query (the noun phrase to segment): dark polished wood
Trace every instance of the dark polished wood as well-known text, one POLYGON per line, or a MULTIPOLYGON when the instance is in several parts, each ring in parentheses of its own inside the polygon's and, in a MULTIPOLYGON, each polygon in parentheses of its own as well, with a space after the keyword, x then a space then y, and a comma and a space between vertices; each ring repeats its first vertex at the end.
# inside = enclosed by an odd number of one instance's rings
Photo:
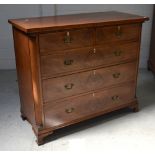
POLYGON ((100 26, 111 25, 126 24, 137 23, 141 23, 150 18, 146 17, 131 14, 114 11, 110 11, 108 12, 103 12, 89 13, 85 13, 70 15, 51 16, 45 17, 40 17, 17 19, 13 19, 9 20, 9 23, 21 30, 27 33, 40 32, 38 33, 42 32, 54 30, 58 30, 74 28, 91 27, 100 26))
POLYGON ((136 76, 135 77, 136 71, 136 62, 131 62, 133 63, 128 63, 120 65, 109 67, 79 73, 50 79, 45 80, 44 79, 42 83, 43 87, 43 98, 44 102, 53 101, 67 97, 94 90, 99 89, 113 85, 119 84, 119 83, 123 82, 127 82, 133 80, 135 80, 136 76))
POLYGON ((20 97, 21 107, 21 114, 22 118, 27 118, 30 122, 31 124, 35 124, 35 119, 34 106, 34 102, 32 86, 32 82, 31 67, 29 51, 28 44, 29 40, 27 35, 24 34, 20 31, 14 28, 13 31, 14 43, 16 60, 16 64, 18 80, 20 97))
POLYGON ((69 49, 78 48, 82 47, 91 46, 93 42, 93 33, 92 29, 79 29, 77 30, 71 30, 59 32, 48 33, 44 34, 40 34, 39 36, 40 52, 44 52, 44 50, 50 50, 52 54, 54 51, 58 51, 55 53, 58 53, 64 50, 69 49))
POLYGON ((136 89, 138 69, 140 49, 141 31, 142 23, 149 18, 140 16, 117 12, 106 12, 102 13, 90 13, 73 15, 69 15, 20 19, 15 19, 9 20, 13 28, 13 32, 17 71, 18 77, 19 91, 21 103, 21 118, 29 121, 36 136, 38 145, 44 144, 44 138, 53 133, 56 129, 64 127, 101 115, 126 107, 131 108, 134 112, 138 111, 138 104, 136 96, 136 89))
POLYGON ((85 71, 99 67, 103 67, 115 64, 118 64, 130 61, 135 60, 138 58, 138 45, 140 45, 136 42, 123 43, 125 42, 121 43, 113 43, 113 44, 115 48, 112 47, 110 43, 103 46, 97 46, 93 48, 94 47, 83 48, 72 50, 61 51, 60 50, 61 54, 54 53, 54 54, 49 53, 41 56, 41 68, 42 78, 44 79, 68 74, 71 73, 79 71, 85 71))
POLYGON ((148 63, 148 69, 152 71, 154 74, 155 76, 155 27, 154 29, 155 25, 155 5, 154 5, 153 20, 152 27, 151 40, 150 47, 150 51, 148 63))
POLYGON ((88 117, 90 115, 98 113, 103 113, 104 111, 118 107, 124 104, 131 103, 134 99, 135 101, 135 93, 133 90, 134 84, 133 82, 131 83, 125 83, 124 85, 120 85, 119 87, 112 88, 99 91, 94 91, 91 93, 68 99, 64 100, 61 102, 57 102, 55 103, 51 102, 44 106, 45 116, 45 123, 47 128, 49 127, 58 128, 65 125, 66 124, 70 124, 70 122, 73 122, 79 120, 84 117, 88 117), (52 119, 49 118, 54 118, 52 119))
POLYGON ((103 44, 107 42, 121 41, 130 40, 136 40, 136 42, 139 38, 139 32, 141 25, 139 24, 130 24, 128 25, 121 25, 111 26, 107 26, 99 28, 96 29, 96 44, 103 44))

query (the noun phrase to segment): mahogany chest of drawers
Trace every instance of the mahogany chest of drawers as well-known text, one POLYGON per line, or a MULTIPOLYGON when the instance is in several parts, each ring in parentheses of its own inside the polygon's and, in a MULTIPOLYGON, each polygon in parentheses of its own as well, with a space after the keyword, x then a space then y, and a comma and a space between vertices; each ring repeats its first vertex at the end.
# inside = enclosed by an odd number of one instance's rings
POLYGON ((136 97, 136 86, 140 47, 141 31, 142 23, 149 18, 140 16, 117 12, 104 12, 57 16, 19 19, 13 19, 8 22, 12 24, 16 59, 16 63, 18 78, 21 107, 21 115, 23 119, 27 119, 31 124, 36 135, 38 144, 43 144, 45 137, 53 133, 54 130, 98 116, 110 112, 123 108, 128 107, 136 111, 138 110, 138 105, 136 97))

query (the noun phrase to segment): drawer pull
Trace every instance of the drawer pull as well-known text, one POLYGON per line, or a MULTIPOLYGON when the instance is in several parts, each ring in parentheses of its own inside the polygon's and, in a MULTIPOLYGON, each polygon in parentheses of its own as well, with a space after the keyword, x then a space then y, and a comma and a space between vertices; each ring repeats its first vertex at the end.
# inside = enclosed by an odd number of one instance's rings
POLYGON ((72 113, 74 110, 74 108, 69 108, 64 111, 67 113, 72 113))
POLYGON ((72 40, 70 36, 70 33, 68 31, 66 35, 64 38, 64 43, 71 43, 71 39, 72 40))
POLYGON ((67 83, 64 87, 68 90, 73 88, 74 84, 72 83, 68 84, 67 83))
POLYGON ((114 52, 115 57, 116 56, 120 56, 122 52, 121 50, 117 50, 115 51, 114 52))
POLYGON ((96 75, 96 71, 94 69, 93 74, 94 75, 96 75))
POLYGON ((119 78, 120 74, 121 73, 114 73, 113 76, 113 78, 119 78))
POLYGON ((64 63, 66 65, 72 65, 73 61, 74 60, 65 60, 64 63))
POLYGON ((119 100, 119 96, 117 95, 113 96, 112 95, 112 100, 115 101, 119 100))
POLYGON ((121 27, 119 26, 117 26, 117 30, 115 34, 117 37, 120 37, 122 33, 121 32, 121 27))
POLYGON ((96 53, 96 49, 94 47, 93 53, 95 54, 96 53))

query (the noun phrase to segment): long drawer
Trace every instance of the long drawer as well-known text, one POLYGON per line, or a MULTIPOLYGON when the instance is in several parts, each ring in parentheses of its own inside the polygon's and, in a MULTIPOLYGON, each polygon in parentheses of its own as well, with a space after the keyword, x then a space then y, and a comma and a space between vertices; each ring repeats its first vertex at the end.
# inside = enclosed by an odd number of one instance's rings
POLYGON ((94 90, 106 87, 123 82, 130 81, 135 79, 136 71, 136 62, 130 62, 132 63, 128 63, 120 65, 113 66, 85 72, 83 72, 66 76, 49 79, 43 80, 42 85, 43 83, 43 98, 44 102, 52 101, 63 98, 94 90))
POLYGON ((132 24, 130 25, 123 25, 109 26, 101 27, 96 29, 96 44, 103 44, 107 42, 109 42, 113 43, 117 41, 135 40, 139 40, 141 25, 142 24, 132 24))
POLYGON ((94 48, 87 48, 72 50, 67 51, 62 54, 57 54, 47 55, 41 56, 41 68, 42 78, 45 78, 57 76, 65 74, 72 72, 75 72, 80 70, 84 70, 100 66, 108 66, 108 65, 120 63, 125 62, 131 60, 137 59, 138 55, 138 43, 136 42, 130 42, 132 43, 120 44, 113 44, 113 46, 110 45, 112 44, 108 44, 104 46, 98 46, 94 48))
POLYGON ((61 102, 55 103, 50 103, 46 105, 44 105, 45 125, 47 127, 57 127, 66 125, 69 123, 78 122, 78 120, 80 120, 88 118, 96 114, 101 114, 105 112, 115 110, 127 105, 128 103, 132 104, 130 103, 134 100, 135 94, 134 83, 128 83, 115 88, 105 90, 97 92, 95 92, 85 95, 79 97, 75 97, 68 99, 65 100, 61 102))
POLYGON ((39 38, 40 50, 41 53, 45 53, 47 52, 54 53, 54 51, 57 51, 57 53, 62 52, 62 50, 72 49, 77 48, 88 46, 92 46, 93 42, 93 29, 89 28, 91 29, 87 29, 69 30, 57 32, 53 32, 44 34, 40 34, 39 38))

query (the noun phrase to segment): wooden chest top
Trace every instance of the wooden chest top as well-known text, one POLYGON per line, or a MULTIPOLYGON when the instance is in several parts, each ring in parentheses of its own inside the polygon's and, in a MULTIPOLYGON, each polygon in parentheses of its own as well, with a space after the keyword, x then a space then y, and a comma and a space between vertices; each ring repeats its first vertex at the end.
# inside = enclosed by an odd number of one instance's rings
POLYGON ((8 20, 13 26, 27 33, 42 32, 47 31, 64 29, 69 27, 70 28, 88 27, 99 26, 110 25, 119 24, 138 23, 140 22, 141 23, 150 18, 146 17, 131 14, 118 12, 114 11, 109 11, 111 12, 103 12, 89 13, 85 13, 70 15, 51 16, 45 17, 24 18, 20 19, 14 19, 8 20))

